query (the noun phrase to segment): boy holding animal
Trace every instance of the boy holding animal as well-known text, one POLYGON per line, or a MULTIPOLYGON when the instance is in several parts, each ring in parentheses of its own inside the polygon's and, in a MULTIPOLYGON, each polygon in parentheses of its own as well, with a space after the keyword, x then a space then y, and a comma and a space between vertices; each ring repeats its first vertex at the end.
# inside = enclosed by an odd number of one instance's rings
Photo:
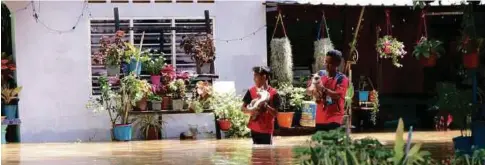
POLYGON ((270 68, 265 66, 253 67, 253 77, 255 85, 248 90, 243 99, 243 103, 242 110, 243 112, 251 114, 251 118, 248 124, 248 128, 251 129, 251 134, 254 144, 272 144, 272 136, 274 129, 274 122, 277 112, 280 107, 281 103, 281 99, 278 94, 276 89, 269 86, 270 68))
POLYGON ((327 53, 325 59, 325 65, 326 73, 322 72, 313 75, 312 79, 309 84, 307 90, 307 94, 313 96, 317 104, 316 119, 316 129, 319 131, 327 131, 338 128, 342 125, 344 113, 345 100, 345 96, 349 83, 348 78, 342 73, 337 70, 343 59, 341 51, 336 50, 332 50, 327 53))

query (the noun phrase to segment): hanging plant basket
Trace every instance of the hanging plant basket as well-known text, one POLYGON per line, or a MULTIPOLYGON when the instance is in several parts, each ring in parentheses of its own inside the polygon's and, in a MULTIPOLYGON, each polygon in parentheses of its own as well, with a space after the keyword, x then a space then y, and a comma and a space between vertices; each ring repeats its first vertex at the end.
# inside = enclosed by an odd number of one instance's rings
POLYGON ((399 64, 399 59, 405 57, 403 56, 407 53, 404 49, 404 45, 403 42, 398 41, 397 39, 389 35, 386 35, 385 37, 379 38, 376 45, 376 49, 379 54, 380 58, 391 59, 394 66, 398 67, 399 68, 403 66, 400 62, 399 64))
POLYGON ((219 119, 218 122, 219 126, 222 131, 227 131, 231 128, 232 124, 231 124, 230 120, 226 119, 219 119))
POLYGON ((436 65, 436 61, 440 56, 440 55, 444 53, 444 49, 442 46, 442 42, 437 40, 429 40, 425 37, 422 37, 414 49, 413 54, 420 62, 424 67, 432 67, 436 65))

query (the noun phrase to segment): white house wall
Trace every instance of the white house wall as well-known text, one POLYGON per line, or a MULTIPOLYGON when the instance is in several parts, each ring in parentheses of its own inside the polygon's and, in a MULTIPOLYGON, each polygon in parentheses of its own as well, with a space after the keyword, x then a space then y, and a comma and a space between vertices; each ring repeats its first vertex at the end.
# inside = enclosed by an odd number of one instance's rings
MULTIPOLYGON (((20 10, 14 14, 14 50, 17 62, 17 72, 18 84, 23 87, 19 104, 19 114, 22 122, 21 129, 21 142, 65 142, 95 140, 93 141, 108 140, 110 126, 109 121, 105 114, 94 114, 84 107, 91 93, 90 40, 89 14, 87 12, 81 19, 79 24, 73 32, 60 34, 47 29, 32 18, 32 8, 30 7, 26 10, 20 10)), ((203 11, 208 9, 214 20, 214 31, 216 39, 230 39, 237 38, 247 35, 265 24, 265 7, 261 1, 217 1, 212 4, 168 4, 164 3, 138 4, 90 4, 89 9, 92 18, 113 18, 113 7, 118 7, 121 18, 198 17, 203 19, 203 11)), ((222 81, 235 81, 236 91, 240 94, 252 84, 252 74, 250 70, 252 66, 266 64, 266 31, 263 30, 242 41, 237 41, 226 43, 216 41, 216 71, 222 81)), ((39 18, 44 24, 53 29, 65 30, 72 28, 82 9, 83 1, 40 1, 41 7, 39 14, 39 18)), ((4 1, 12 12, 24 7, 29 2, 25 1, 4 1)))

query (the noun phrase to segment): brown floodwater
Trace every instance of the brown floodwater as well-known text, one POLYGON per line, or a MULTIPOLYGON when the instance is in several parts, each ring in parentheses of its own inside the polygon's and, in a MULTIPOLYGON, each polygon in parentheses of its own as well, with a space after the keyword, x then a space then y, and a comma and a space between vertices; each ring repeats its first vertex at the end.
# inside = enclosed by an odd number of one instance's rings
MULTIPOLYGON (((274 137, 274 145, 270 146, 253 146, 250 139, 197 140, 190 141, 170 140, 146 141, 118 142, 92 143, 38 143, 2 144, 2 164, 23 165, 44 165, 58 164, 67 165, 71 164, 82 165, 144 165, 151 164, 182 165, 186 164, 191 165, 202 165, 219 164, 223 165, 232 164, 254 164, 275 165, 296 164, 292 151, 294 147, 305 145, 310 136, 299 136, 295 137, 274 137)), ((435 159, 443 159, 453 153, 452 138, 459 135, 459 132, 453 131, 447 132, 415 132, 413 135, 413 142, 424 143, 423 150, 430 151, 435 159)), ((368 133, 364 134, 351 134, 354 139, 366 137, 373 137, 390 146, 394 138, 394 133, 368 133)))

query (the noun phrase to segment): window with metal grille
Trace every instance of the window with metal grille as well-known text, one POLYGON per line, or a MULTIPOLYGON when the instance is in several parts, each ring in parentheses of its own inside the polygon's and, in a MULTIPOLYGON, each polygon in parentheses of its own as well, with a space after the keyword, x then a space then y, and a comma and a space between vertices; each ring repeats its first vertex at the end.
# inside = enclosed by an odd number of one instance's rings
MULTIPOLYGON (((138 48, 140 45, 143 32, 145 33, 142 48, 144 50, 150 50, 154 57, 158 57, 159 55, 163 54, 167 64, 171 64, 179 71, 196 71, 195 61, 180 48, 180 44, 183 36, 195 34, 205 34, 205 19, 130 19, 128 20, 120 20, 120 29, 126 32, 125 41, 132 43, 138 48), (183 27, 188 28, 181 30, 163 30, 163 34, 161 28, 162 27, 183 27)), ((102 36, 113 36, 115 32, 114 20, 91 20, 91 54, 98 52, 101 45, 99 43, 102 36)), ((99 95, 99 89, 98 78, 106 73, 106 67, 103 65, 99 65, 92 63, 92 95, 99 95)), ((140 77, 148 79, 149 75, 142 73, 140 77)), ((117 89, 117 86, 112 86, 112 88, 117 89)), ((212 19, 210 23, 213 27, 212 19)))

